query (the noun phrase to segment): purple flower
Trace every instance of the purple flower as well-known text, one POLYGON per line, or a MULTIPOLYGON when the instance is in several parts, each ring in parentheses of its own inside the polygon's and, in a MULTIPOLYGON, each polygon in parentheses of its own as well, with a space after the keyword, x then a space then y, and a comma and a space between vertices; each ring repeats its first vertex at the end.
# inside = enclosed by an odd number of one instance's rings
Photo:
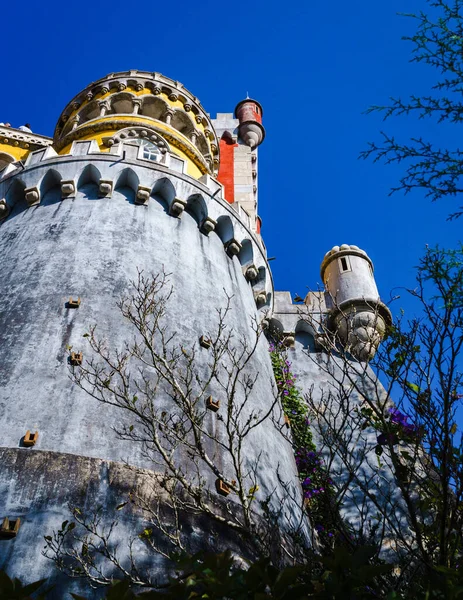
POLYGON ((385 445, 390 442, 393 445, 398 443, 398 439, 396 434, 392 433, 381 433, 377 438, 377 443, 380 445, 385 445))
POLYGON ((289 394, 288 390, 284 390, 283 393, 284 396, 288 396, 289 394))
POLYGON ((396 424, 398 424, 404 426, 408 425, 407 420, 408 422, 408 417, 396 408, 392 408, 388 410, 391 415, 391 421, 396 424))

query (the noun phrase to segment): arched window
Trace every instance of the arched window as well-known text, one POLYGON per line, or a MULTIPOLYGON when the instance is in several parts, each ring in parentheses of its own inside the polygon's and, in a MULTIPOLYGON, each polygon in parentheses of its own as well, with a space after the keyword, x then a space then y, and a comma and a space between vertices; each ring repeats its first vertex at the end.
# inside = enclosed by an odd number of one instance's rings
POLYGON ((133 140, 133 141, 142 148, 141 154, 139 154, 139 158, 141 158, 152 161, 159 161, 162 156, 161 152, 157 146, 153 143, 147 140, 140 138, 133 140))

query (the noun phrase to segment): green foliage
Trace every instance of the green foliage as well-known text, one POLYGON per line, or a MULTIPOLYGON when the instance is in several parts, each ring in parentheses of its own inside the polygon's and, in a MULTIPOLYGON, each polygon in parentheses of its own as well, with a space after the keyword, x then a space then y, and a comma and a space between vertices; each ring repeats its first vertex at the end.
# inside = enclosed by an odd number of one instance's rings
POLYGON ((332 547, 335 536, 343 537, 339 514, 335 506, 332 482, 314 443, 310 426, 308 406, 296 384, 296 378, 292 371, 284 345, 273 341, 270 345, 270 352, 273 369, 284 414, 288 420, 291 433, 291 439, 307 509, 320 540, 326 546, 332 547))
POLYGON ((11 579, 4 571, 0 571, 0 600, 46 600, 48 593, 54 588, 50 587, 43 589, 43 585, 46 581, 45 579, 37 581, 27 585, 23 585, 19 579, 11 579))
MULTIPOLYGON (((337 549, 331 558, 309 557, 307 564, 279 569, 275 568, 268 559, 261 559, 243 568, 236 565, 236 561, 229 551, 219 554, 199 553, 193 556, 182 555, 176 557, 177 574, 164 589, 147 591, 135 596, 126 582, 118 582, 108 592, 106 599, 111 600, 130 600, 134 598, 164 600, 222 599, 243 600, 301 600, 305 599, 324 600, 365 600, 379 597, 376 581, 377 577, 390 571, 391 567, 387 565, 370 565, 371 559, 375 552, 374 548, 362 547, 352 554, 343 549, 337 549)), ((85 597, 74 595, 75 600, 86 600, 85 597)))

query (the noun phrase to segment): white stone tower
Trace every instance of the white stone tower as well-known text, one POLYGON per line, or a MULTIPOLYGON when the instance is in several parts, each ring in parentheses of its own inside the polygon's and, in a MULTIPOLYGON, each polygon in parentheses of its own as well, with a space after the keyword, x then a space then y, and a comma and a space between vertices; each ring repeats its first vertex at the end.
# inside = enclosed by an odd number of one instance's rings
MULTIPOLYGON (((241 123, 233 145, 244 149, 242 166, 250 171, 250 182, 240 189, 245 206, 225 195, 224 186, 216 177, 219 167, 219 141, 213 125, 197 98, 179 83, 156 73, 134 71, 112 74, 86 87, 68 104, 59 118, 53 140, 39 138, 32 149, 17 130, 1 130, 4 156, 18 146, 22 152, 0 172, 0 284, 2 295, 0 318, 0 422, 3 434, 0 452, 0 518, 9 520, 11 532, 0 540, 0 568, 31 581, 51 574, 54 565, 42 556, 43 538, 69 517, 68 503, 89 507, 113 505, 130 487, 120 461, 151 470, 155 467, 140 453, 139 446, 115 437, 112 427, 131 424, 127 414, 99 403, 76 386, 69 376, 69 361, 82 354, 83 365, 89 357, 83 336, 94 323, 112 349, 121 348, 131 333, 116 306, 140 270, 149 275, 165 270, 173 287, 168 326, 186 347, 197 346, 198 371, 206 367, 211 357, 197 340, 211 333, 228 294, 232 300, 228 326, 240 340, 252 340, 252 319, 258 322, 273 305, 273 286, 256 214, 256 144, 250 128, 241 123), (10 523, 21 524, 16 532, 10 523)), ((262 496, 272 493, 278 504, 285 493, 277 474, 277 465, 296 494, 300 493, 292 448, 270 419, 249 438, 245 461, 248 469, 259 457, 259 489, 262 496)), ((253 408, 266 412, 272 404, 274 381, 265 338, 261 338, 248 370, 258 377, 253 389, 253 408)), ((232 466, 214 441, 211 450, 219 468, 232 479, 232 466)), ((204 419, 212 440, 220 425, 217 414, 209 410, 204 419)), ((133 518, 120 513, 121 538, 133 531, 133 518)), ((159 402, 168 411, 170 402, 160 391, 159 402)), ((214 494, 214 476, 203 473, 214 494)), ((220 389, 211 382, 211 394, 220 395, 220 389)), ((227 407, 227 397, 222 392, 222 406, 227 407)))

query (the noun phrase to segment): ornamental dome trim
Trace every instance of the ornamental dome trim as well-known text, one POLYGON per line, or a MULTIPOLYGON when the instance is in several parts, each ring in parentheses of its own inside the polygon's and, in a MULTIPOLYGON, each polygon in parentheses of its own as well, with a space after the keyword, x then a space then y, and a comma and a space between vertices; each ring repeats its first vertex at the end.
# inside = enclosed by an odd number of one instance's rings
MULTIPOLYGON (((126 72, 112 73, 90 84, 80 92, 68 103, 58 119, 54 134, 55 144, 60 145, 63 138, 69 134, 69 126, 65 126, 69 120, 77 120, 76 127, 80 129, 79 120, 83 124, 87 121, 97 117, 99 113, 92 115, 83 122, 78 115, 85 111, 89 111, 90 104, 96 110, 116 96, 125 97, 135 103, 144 102, 148 98, 162 102, 166 110, 174 110, 188 117, 191 122, 200 126, 199 134, 203 135, 208 146, 208 151, 213 155, 219 156, 219 143, 210 118, 197 97, 190 92, 179 82, 166 77, 159 73, 133 70, 126 72), (182 106, 172 106, 171 103, 180 103, 182 106), (140 93, 148 89, 148 93, 140 93)), ((121 113, 117 110, 112 114, 130 114, 125 111, 121 113)))
POLYGON ((115 135, 106 137, 103 138, 103 143, 109 147, 121 142, 129 142, 132 140, 143 139, 156 145, 162 153, 171 152, 171 148, 165 139, 161 135, 156 132, 154 128, 141 126, 134 126, 132 127, 127 127, 118 131, 115 135))

